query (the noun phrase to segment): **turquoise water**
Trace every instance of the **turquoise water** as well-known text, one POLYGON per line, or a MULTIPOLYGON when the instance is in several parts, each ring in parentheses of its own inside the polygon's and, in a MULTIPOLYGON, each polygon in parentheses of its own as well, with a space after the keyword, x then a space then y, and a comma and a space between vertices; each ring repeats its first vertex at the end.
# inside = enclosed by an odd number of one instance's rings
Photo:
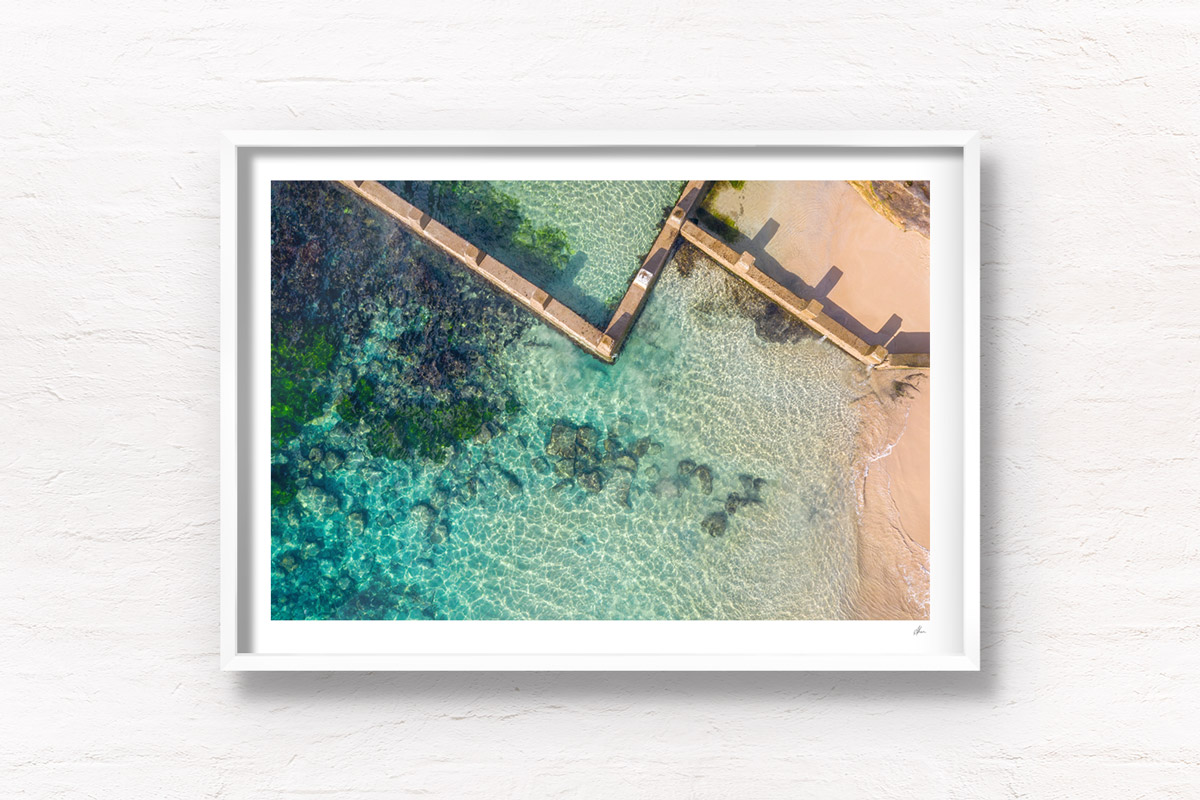
MULTIPOLYGON (((295 498, 273 510, 273 615, 277 618, 598 619, 834 619, 848 617, 855 584, 855 507, 850 461, 858 418, 850 402, 859 395, 860 370, 833 347, 805 334, 763 337, 766 303, 686 245, 669 263, 615 366, 601 364, 519 309, 498 328, 459 335, 454 323, 410 302, 378 307, 358 340, 346 333, 329 372, 330 396, 322 416, 309 423, 298 438, 276 448, 276 463, 299 471, 295 498), (441 332, 472 366, 452 385, 438 375, 429 394, 441 403, 504 395, 504 411, 437 458, 387 458, 372 453, 362 427, 347 426, 336 410, 339 401, 364 374, 390 397, 411 360, 417 330, 441 332)), ((371 251, 381 270, 395 269, 392 252, 403 248, 434 276, 463 288, 457 304, 489 304, 486 311, 465 308, 464 318, 504 316, 504 305, 460 268, 408 241, 408 235, 380 226, 371 251)), ((322 236, 349 236, 332 222, 322 236)))
POLYGON ((544 286, 550 294, 603 330, 662 226, 665 214, 678 200, 684 181, 498 181, 493 184, 517 200, 530 219, 537 224, 554 226, 566 232, 575 251, 567 268, 553 278, 544 286))
POLYGON ((464 208, 446 200, 446 193, 452 182, 388 181, 385 185, 496 257, 598 327, 605 328, 686 182, 681 181, 508 181, 472 182, 476 204, 464 208), (551 267, 515 245, 505 231, 522 219, 532 227, 562 232, 571 250, 569 258, 551 267), (480 223, 480 206, 486 209, 494 224, 480 223))

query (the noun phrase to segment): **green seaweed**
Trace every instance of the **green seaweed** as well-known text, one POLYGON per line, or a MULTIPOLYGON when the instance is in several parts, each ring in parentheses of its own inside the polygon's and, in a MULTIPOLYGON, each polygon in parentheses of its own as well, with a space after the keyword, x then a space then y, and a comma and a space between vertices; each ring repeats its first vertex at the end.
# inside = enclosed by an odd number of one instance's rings
POLYGON ((743 181, 728 181, 729 185, 734 189, 739 191, 743 189, 745 185, 746 181, 742 180, 743 181))
POLYGON ((454 445, 477 435, 485 424, 496 418, 497 413, 482 397, 434 404, 427 406, 415 401, 403 401, 369 418, 366 442, 372 455, 400 461, 414 456, 439 462, 443 461, 454 445))
POLYGON ((706 208, 699 208, 697 212, 697 218, 701 225, 726 243, 731 245, 737 243, 742 236, 733 219, 725 215, 710 210, 706 208))
POLYGON ((272 337, 271 360, 271 383, 272 441, 282 442, 295 438, 307 423, 320 416, 329 397, 328 389, 323 385, 328 369, 336 353, 336 349, 327 330, 314 324, 294 323, 284 327, 272 337))
POLYGON ((271 494, 272 508, 281 508, 287 505, 295 498, 297 487, 293 473, 283 464, 277 463, 271 465, 271 494))
POLYGON ((356 425, 371 410, 375 397, 375 388, 366 378, 360 377, 351 388, 338 402, 335 407, 342 420, 352 427, 356 425))
POLYGON ((518 260, 528 267, 550 275, 565 269, 574 253, 566 232, 552 226, 537 226, 525 217, 517 200, 486 181, 441 181, 430 183, 431 213, 465 238, 487 250, 498 250, 504 257, 518 260))

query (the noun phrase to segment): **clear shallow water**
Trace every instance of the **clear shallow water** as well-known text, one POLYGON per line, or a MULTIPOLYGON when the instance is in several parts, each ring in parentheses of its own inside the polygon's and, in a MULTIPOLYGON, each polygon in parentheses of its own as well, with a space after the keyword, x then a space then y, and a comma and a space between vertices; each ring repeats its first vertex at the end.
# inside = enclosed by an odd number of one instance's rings
MULTIPOLYGON (((833 347, 808 336, 784 343, 766 342, 756 334, 753 312, 762 305, 745 287, 687 247, 668 265, 615 367, 601 364, 540 323, 526 325, 518 339, 487 349, 489 371, 520 404, 494 439, 461 445, 445 463, 375 457, 331 412, 312 424, 287 458, 303 458, 311 445, 342 454, 333 466, 326 462, 319 489, 309 487, 273 517, 274 586, 299 595, 280 616, 310 616, 303 599, 335 584, 359 595, 337 613, 353 617, 364 607, 383 618, 530 619, 842 618, 849 615, 855 578, 855 512, 850 461, 857 422, 858 368, 833 347), (595 494, 554 472, 562 464, 545 450, 555 423, 592 426, 600 455, 611 435, 615 456, 595 465, 605 483, 595 494), (709 535, 703 520, 723 511, 729 496, 748 497, 758 480, 757 498, 729 514, 722 536, 709 535), (684 460, 708 467, 713 477, 709 494, 698 477, 678 474, 684 460), (395 587, 388 596, 358 590, 367 585, 395 587)), ((330 378, 342 390, 395 346, 413 309, 381 309, 362 343, 345 346, 330 378)), ((464 272, 446 264, 446 278, 465 281, 464 272)))
POLYGON ((443 201, 445 190, 452 182, 390 181, 384 184, 505 263, 515 271, 534 282, 597 327, 605 328, 656 236, 668 211, 678 199, 685 181, 580 181, 503 181, 475 182, 479 197, 489 197, 480 205, 498 216, 508 218, 504 199, 515 201, 515 213, 535 228, 548 228, 563 232, 573 254, 562 267, 548 270, 541 264, 529 262, 529 254, 504 239, 488 236, 506 229, 502 223, 494 227, 478 224, 477 207, 461 208, 443 201), (492 189, 503 197, 488 195, 492 189))
POLYGON ((752 322, 729 307, 724 275, 715 266, 684 278, 669 268, 616 367, 604 367, 540 326, 510 352, 512 376, 527 410, 510 431, 490 444, 490 457, 510 468, 527 487, 521 495, 490 490, 478 504, 450 510, 457 525, 477 533, 447 542, 446 557, 455 564, 444 580, 448 613, 465 617, 738 618, 841 617, 853 576, 853 501, 849 479, 855 417, 847 404, 853 395, 841 354, 813 340, 787 345, 765 343, 755 336, 752 322), (644 455, 630 481, 629 508, 622 505, 623 480, 615 478, 597 495, 573 486, 555 493, 558 476, 541 474, 531 463, 522 435, 540 451, 548 430, 557 418, 650 439, 663 445, 662 453, 644 455), (748 505, 731 515, 723 537, 704 533, 702 519, 721 509, 729 493, 742 493, 741 474, 766 480, 761 503, 748 505), (698 480, 679 477, 677 464, 686 459, 708 466, 714 474, 712 494, 704 494, 698 480), (495 591, 481 594, 476 587, 489 581, 495 591), (503 579, 517 571, 519 582, 503 579))
POLYGON ((534 224, 554 226, 566 232, 575 252, 568 267, 543 287, 598 328, 606 325, 660 229, 666 211, 677 201, 684 181, 494 181, 493 185, 520 202, 522 209, 534 224))

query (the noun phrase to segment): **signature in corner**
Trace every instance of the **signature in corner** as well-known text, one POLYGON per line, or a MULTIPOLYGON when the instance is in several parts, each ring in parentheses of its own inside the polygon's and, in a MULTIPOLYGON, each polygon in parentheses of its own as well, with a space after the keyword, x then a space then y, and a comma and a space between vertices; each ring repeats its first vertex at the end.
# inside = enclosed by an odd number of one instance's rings
POLYGON ((927 631, 923 629, 922 625, 918 625, 916 629, 912 632, 914 636, 927 633, 927 631))

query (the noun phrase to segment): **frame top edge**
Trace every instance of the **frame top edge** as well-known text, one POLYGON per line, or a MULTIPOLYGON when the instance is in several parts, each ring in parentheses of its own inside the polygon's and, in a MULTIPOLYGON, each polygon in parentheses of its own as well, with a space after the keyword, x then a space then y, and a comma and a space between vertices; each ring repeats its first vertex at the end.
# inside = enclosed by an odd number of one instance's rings
POLYGON ((223 142, 234 147, 610 147, 633 146, 690 147, 750 147, 761 146, 784 147, 871 147, 878 148, 951 147, 962 148, 978 140, 979 132, 966 130, 908 131, 780 131, 745 130, 665 131, 520 131, 456 130, 448 131, 318 130, 228 130, 221 133, 223 142))

